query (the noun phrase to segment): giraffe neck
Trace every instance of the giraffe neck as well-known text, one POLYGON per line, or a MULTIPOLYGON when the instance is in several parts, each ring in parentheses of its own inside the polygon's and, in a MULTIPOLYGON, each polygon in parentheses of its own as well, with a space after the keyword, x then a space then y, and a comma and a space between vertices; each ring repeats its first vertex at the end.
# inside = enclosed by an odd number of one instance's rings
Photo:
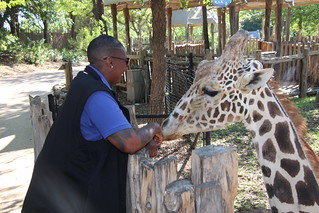
POLYGON ((319 206, 319 188, 313 172, 302 148, 298 135, 292 122, 276 97, 267 86, 252 93, 250 103, 253 103, 249 107, 250 111, 244 123, 246 127, 251 133, 256 146, 259 163, 262 170, 271 207, 274 212, 318 212, 319 206))

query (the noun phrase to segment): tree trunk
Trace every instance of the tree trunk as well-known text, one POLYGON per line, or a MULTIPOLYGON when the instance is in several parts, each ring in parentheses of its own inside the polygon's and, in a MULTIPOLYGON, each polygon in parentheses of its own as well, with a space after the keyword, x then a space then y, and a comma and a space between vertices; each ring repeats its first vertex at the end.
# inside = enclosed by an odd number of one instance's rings
POLYGON ((207 10, 206 6, 202 6, 203 23, 203 33, 204 41, 205 49, 210 49, 209 46, 208 33, 208 29, 207 14, 207 10))
POLYGON ((70 35, 72 39, 76 39, 75 26, 75 16, 71 13, 70 12, 70 17, 72 21, 72 22, 71 28, 70 35))
POLYGON ((94 17, 97 21, 101 21, 103 24, 104 29, 103 29, 101 33, 109 34, 108 33, 106 22, 103 18, 104 10, 104 5, 103 0, 92 0, 93 6, 93 11, 94 17))
POLYGON ((262 40, 266 41, 270 41, 270 18, 271 12, 272 0, 266 0, 265 18, 264 24, 264 28, 263 29, 264 31, 263 36, 264 34, 264 39, 262 40))
POLYGON ((16 36, 19 37, 19 25, 18 16, 19 8, 20 7, 16 6, 9 9, 9 18, 10 16, 9 22, 11 33, 11 34, 16 36))
POLYGON ((43 22, 44 27, 43 31, 44 43, 47 43, 48 45, 49 41, 48 28, 48 23, 45 19, 43 22))
POLYGON ((6 19, 6 15, 5 14, 1 14, 0 12, 0 28, 1 30, 4 26, 4 23, 6 19))
MULTIPOLYGON (((165 12, 166 4, 165 0, 151 0, 151 8, 153 17, 152 21, 153 31, 152 43, 153 57, 153 65, 152 80, 151 91, 150 106, 150 110, 151 114, 160 114, 164 113, 164 92, 166 80, 166 71, 167 67, 165 57, 165 49, 166 27, 166 19, 165 12)), ((158 122, 161 120, 154 120, 158 122)))

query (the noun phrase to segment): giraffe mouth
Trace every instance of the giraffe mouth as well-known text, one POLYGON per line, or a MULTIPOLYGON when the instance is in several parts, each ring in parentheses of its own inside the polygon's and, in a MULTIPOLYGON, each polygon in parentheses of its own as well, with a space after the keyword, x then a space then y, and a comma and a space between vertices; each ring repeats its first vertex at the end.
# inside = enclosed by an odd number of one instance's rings
POLYGON ((177 133, 176 129, 172 127, 170 120, 170 118, 168 118, 164 120, 161 126, 162 128, 163 136, 165 141, 168 141, 177 139, 182 137, 182 135, 177 133))
POLYGON ((182 137, 182 135, 175 134, 167 135, 164 134, 164 139, 165 141, 169 141, 178 139, 182 137))

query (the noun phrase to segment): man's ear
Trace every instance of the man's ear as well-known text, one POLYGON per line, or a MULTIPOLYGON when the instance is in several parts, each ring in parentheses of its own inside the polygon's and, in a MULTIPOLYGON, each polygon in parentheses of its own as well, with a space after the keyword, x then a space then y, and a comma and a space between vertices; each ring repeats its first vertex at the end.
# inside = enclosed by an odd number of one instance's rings
POLYGON ((238 87, 241 89, 255 89, 260 87, 265 86, 268 81, 272 76, 274 71, 272 68, 266 68, 268 69, 263 69, 250 73, 244 73, 238 81, 238 87))

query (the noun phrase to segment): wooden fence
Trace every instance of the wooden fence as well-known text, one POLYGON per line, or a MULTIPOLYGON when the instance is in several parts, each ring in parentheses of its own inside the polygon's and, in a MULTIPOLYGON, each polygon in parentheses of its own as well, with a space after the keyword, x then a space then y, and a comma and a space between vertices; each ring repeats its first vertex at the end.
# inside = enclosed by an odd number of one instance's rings
MULTIPOLYGON (((310 53, 310 57, 308 61, 308 83, 311 85, 319 85, 319 55, 315 52, 319 50, 319 36, 314 36, 310 37, 305 37, 301 38, 295 37, 291 38, 290 41, 286 41, 282 42, 280 49, 280 54, 277 58, 271 57, 276 55, 276 42, 270 42, 262 41, 258 39, 249 39, 245 47, 244 52, 244 56, 250 58, 256 58, 260 59, 262 57, 257 55, 260 50, 263 57, 262 59, 266 64, 270 66, 276 64, 280 64, 275 67, 276 73, 276 79, 278 80, 290 82, 298 82, 302 79, 300 79, 302 67, 303 66, 302 61, 305 49, 309 48, 310 53), (288 60, 283 62, 283 59, 288 60)), ((194 55, 205 55, 206 53, 204 47, 199 44, 179 44, 178 42, 177 48, 174 53, 177 55, 184 53, 188 53, 193 52, 194 55), (196 45, 200 45, 197 48, 196 45)), ((214 59, 215 55, 210 59, 214 59)))
MULTIPOLYGON (((271 57, 262 57, 261 51, 257 51, 256 59, 261 61, 265 67, 275 66, 275 76, 276 80, 286 81, 293 82, 299 82, 299 91, 300 89, 299 97, 306 97, 306 91, 310 85, 319 86, 319 49, 317 44, 311 46, 312 45, 306 46, 305 44, 302 48, 297 48, 298 51, 301 50, 298 54, 269 58, 271 57), (287 76, 290 75, 289 79, 283 76, 287 76)), ((290 43, 287 47, 293 47, 290 43)), ((293 48, 285 48, 290 50, 293 48)))
MULTIPOLYGON (((234 212, 234 202, 237 191, 238 181, 237 170, 238 172, 238 159, 236 149, 231 147, 214 146, 210 145, 192 151, 192 171, 191 180, 185 179, 177 179, 177 161, 175 157, 166 158, 159 160, 150 159, 148 153, 145 148, 133 155, 129 155, 128 162, 127 189, 127 212, 142 213, 166 213, 170 212, 181 213, 194 213, 192 212, 209 213, 213 211, 216 213, 234 212)), ((45 112, 49 112, 39 97, 34 98, 30 97, 30 104, 33 132, 33 138, 35 150, 35 160, 39 153, 44 143, 45 137, 52 123, 46 121, 51 120, 51 116, 45 112)), ((132 125, 136 126, 134 113, 130 113, 133 121, 132 125)), ((134 112, 134 106, 129 107, 130 112, 134 112)))
POLYGON ((174 54, 185 53, 189 53, 198 54, 205 53, 205 46, 204 41, 190 41, 188 42, 180 41, 178 42, 174 42, 173 46, 173 50, 174 54))
POLYGON ((319 37, 313 40, 309 40, 301 42, 300 41, 292 40, 288 42, 283 42, 281 46, 280 57, 295 57, 295 59, 291 61, 285 62, 280 64, 280 66, 277 78, 278 79, 286 81, 291 81, 298 82, 300 79, 300 70, 302 70, 302 58, 295 56, 305 55, 305 51, 309 50, 310 52, 308 64, 308 76, 310 77, 307 81, 311 84, 315 84, 319 83, 319 54, 315 54, 319 49, 319 37))

